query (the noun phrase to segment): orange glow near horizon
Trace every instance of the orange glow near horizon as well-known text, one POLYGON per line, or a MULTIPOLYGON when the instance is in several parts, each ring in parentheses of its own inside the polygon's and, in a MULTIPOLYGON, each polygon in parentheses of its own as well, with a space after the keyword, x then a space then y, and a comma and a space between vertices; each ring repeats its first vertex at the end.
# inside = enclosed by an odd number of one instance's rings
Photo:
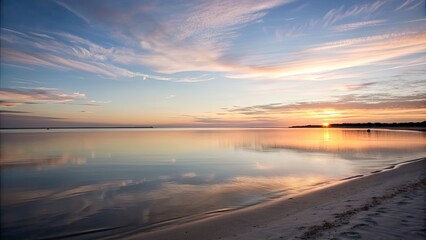
POLYGON ((331 125, 327 122, 325 122, 322 124, 323 125, 321 126, 326 128, 330 126, 331 125))

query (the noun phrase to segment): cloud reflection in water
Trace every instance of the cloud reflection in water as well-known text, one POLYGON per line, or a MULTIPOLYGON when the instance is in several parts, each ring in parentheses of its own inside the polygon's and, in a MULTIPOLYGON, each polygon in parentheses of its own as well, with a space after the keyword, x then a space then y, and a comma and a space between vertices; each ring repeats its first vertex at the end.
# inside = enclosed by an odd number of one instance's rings
POLYGON ((87 233, 102 226, 103 232, 97 232, 97 237, 147 228, 159 227, 178 222, 192 220, 254 204, 278 197, 300 192, 322 183, 354 175, 367 173, 401 161, 423 157, 425 148, 425 134, 408 131, 373 131, 368 134, 365 130, 339 129, 237 129, 221 130, 209 129, 187 130, 100 131, 59 131, 24 133, 3 133, 1 139, 2 143, 1 168, 2 183, 1 188, 2 231, 6 237, 17 238, 28 236, 47 237, 57 234, 81 234, 81 238, 89 238, 95 235, 87 233))

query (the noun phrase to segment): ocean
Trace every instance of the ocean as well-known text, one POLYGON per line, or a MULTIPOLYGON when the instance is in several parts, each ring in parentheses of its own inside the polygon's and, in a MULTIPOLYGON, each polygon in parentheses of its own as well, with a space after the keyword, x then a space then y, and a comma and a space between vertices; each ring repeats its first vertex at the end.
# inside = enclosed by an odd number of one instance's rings
POLYGON ((1 239, 54 238, 87 239, 124 236, 139 232, 168 227, 185 222, 193 221, 292 196, 347 179, 368 175, 426 155, 426 136, 425 132, 380 130, 322 128, 310 129, 260 128, 232 129, 155 129, 144 129, 1 130, 1 239))

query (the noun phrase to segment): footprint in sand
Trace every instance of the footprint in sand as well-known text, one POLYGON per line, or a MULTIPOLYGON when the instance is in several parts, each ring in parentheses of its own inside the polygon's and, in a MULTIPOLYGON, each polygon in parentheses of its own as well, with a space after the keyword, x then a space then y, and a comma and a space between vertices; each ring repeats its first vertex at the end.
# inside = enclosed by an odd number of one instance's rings
POLYGON ((388 211, 388 209, 383 207, 379 207, 381 208, 378 208, 377 212, 382 213, 387 213, 388 211))
POLYGON ((359 233, 355 232, 350 231, 352 232, 344 232, 339 235, 343 237, 345 238, 354 239, 361 239, 362 237, 363 236, 359 233))
POLYGON ((409 226, 410 225, 408 220, 402 219, 400 222, 401 225, 405 226, 409 226))
POLYGON ((378 223, 372 219, 370 218, 363 218, 364 221, 370 224, 374 225, 378 225, 378 223))
POLYGON ((424 238, 426 238, 426 228, 424 228, 424 229, 416 231, 415 230, 415 234, 424 238))
POLYGON ((367 214, 367 216, 372 217, 380 216, 380 213, 376 212, 372 213, 367 214))
POLYGON ((352 229, 364 229, 370 227, 370 225, 363 223, 359 224, 357 224, 352 227, 352 229))
POLYGON ((406 195, 404 195, 403 198, 411 200, 412 200, 414 199, 410 196, 406 195))

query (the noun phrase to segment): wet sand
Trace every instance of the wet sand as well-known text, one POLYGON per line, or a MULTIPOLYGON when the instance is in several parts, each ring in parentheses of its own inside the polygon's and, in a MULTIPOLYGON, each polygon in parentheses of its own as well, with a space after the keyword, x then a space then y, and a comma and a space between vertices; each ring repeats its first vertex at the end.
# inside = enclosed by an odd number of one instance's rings
POLYGON ((240 239, 248 240, 253 239, 426 239, 426 206, 425 202, 426 170, 426 158, 399 166, 397 168, 377 173, 364 177, 353 179, 297 196, 278 200, 199 221, 149 232, 136 233, 126 237, 130 239, 240 239))

